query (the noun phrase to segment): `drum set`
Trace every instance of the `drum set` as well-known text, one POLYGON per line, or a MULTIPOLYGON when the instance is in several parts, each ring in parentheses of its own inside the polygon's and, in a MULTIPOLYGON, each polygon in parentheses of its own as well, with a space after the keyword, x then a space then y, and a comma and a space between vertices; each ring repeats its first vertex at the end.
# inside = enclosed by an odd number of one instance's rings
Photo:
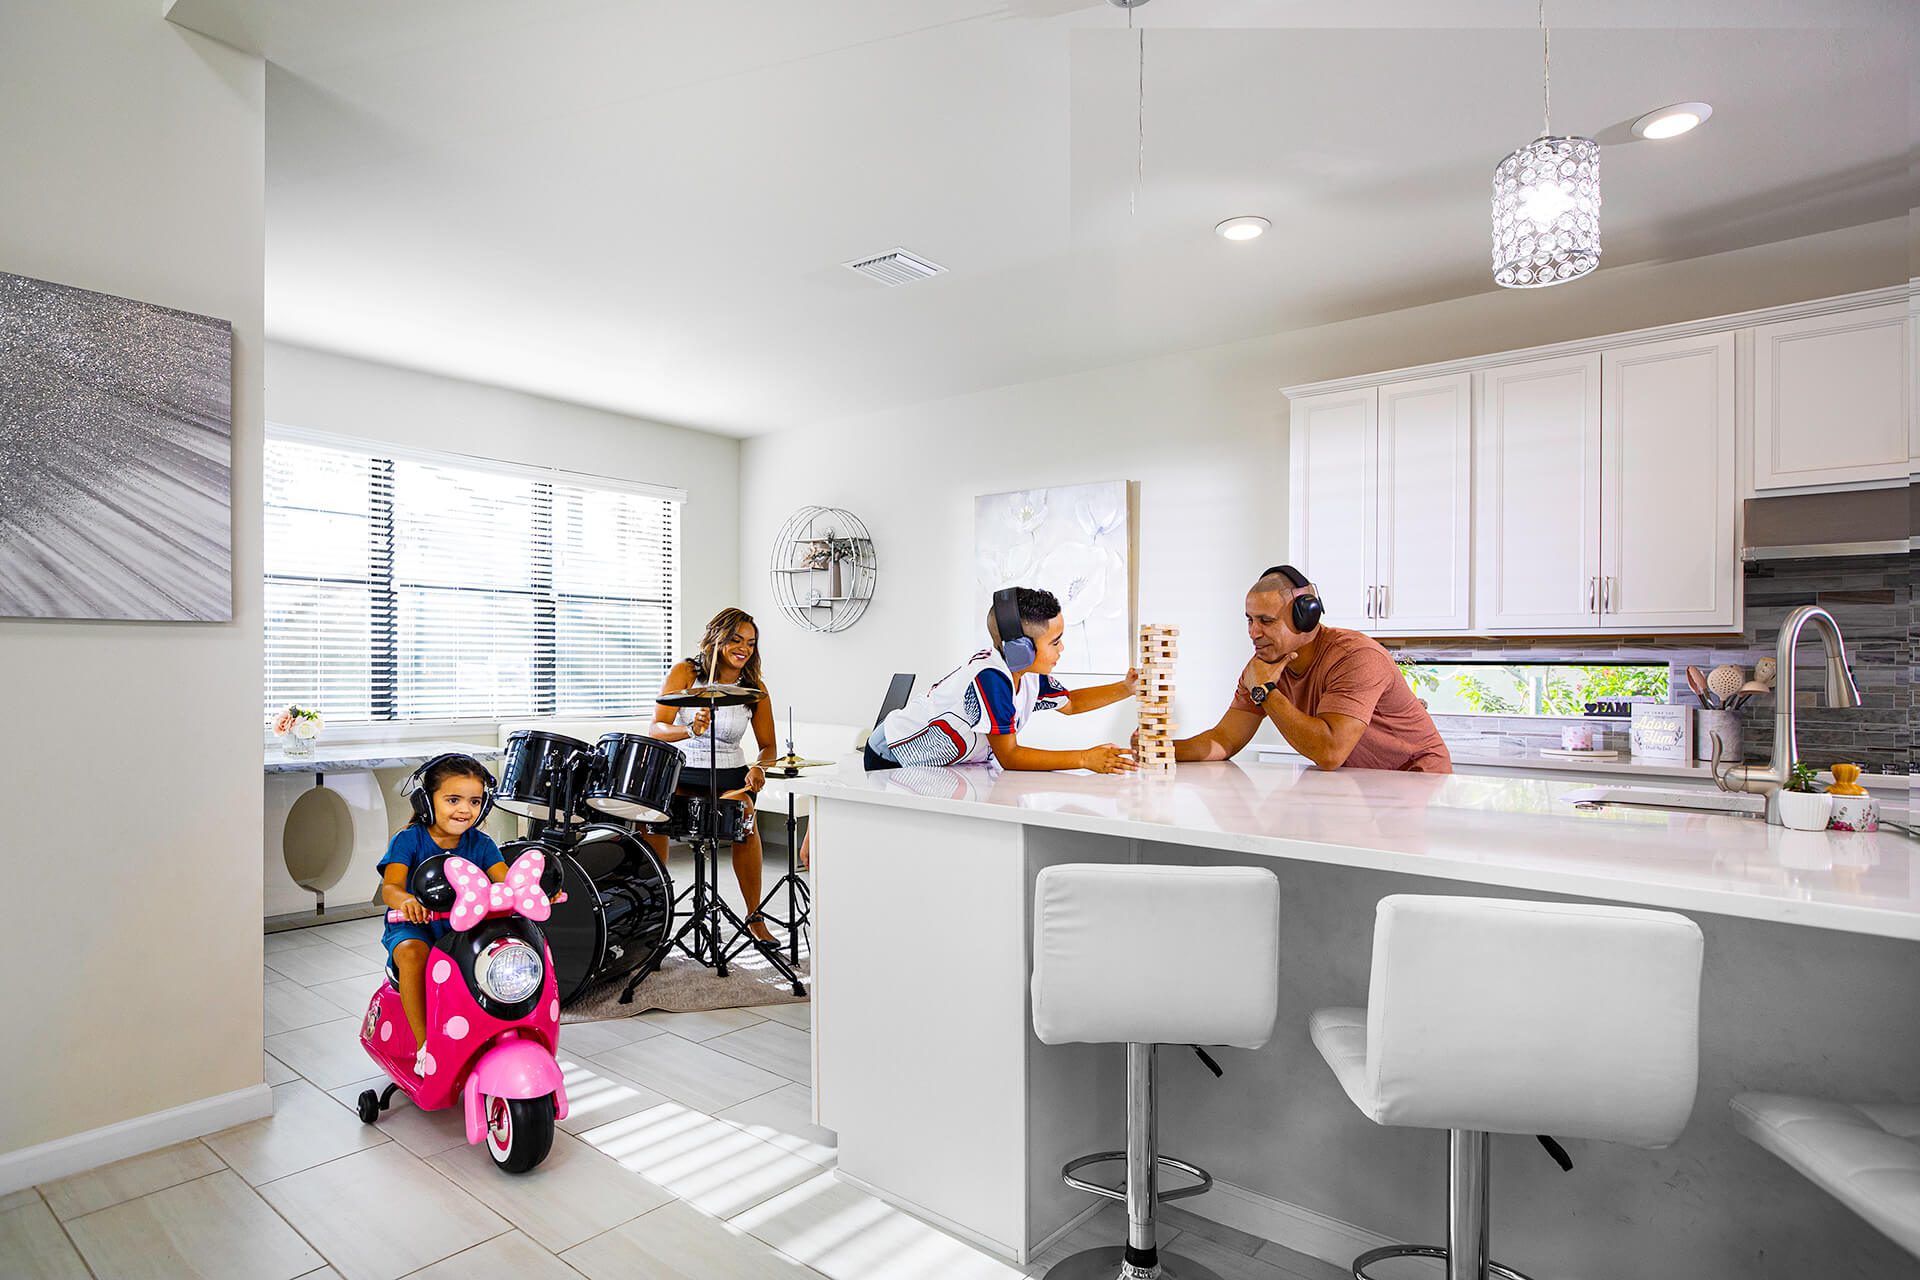
MULTIPOLYGON (((677 794, 684 756, 668 742, 629 733, 608 733, 595 744, 543 731, 522 729, 507 739, 495 804, 529 822, 529 835, 501 846, 509 864, 536 848, 546 859, 545 891, 566 893, 544 924, 563 1007, 597 984, 625 976, 621 1002, 630 1004, 635 989, 675 948, 726 977, 731 962, 756 941, 718 890, 719 855, 754 832, 754 812, 744 801, 719 795, 716 771, 709 770, 708 794, 677 794), (694 852, 694 882, 677 894, 666 866, 639 836, 644 833, 685 841, 694 852)), ((713 684, 659 697, 661 705, 710 709, 753 703, 760 691, 738 685, 713 684)), ((759 949, 799 997, 808 993, 793 969, 804 913, 791 910, 785 924, 796 933, 791 962, 772 946, 759 949)))

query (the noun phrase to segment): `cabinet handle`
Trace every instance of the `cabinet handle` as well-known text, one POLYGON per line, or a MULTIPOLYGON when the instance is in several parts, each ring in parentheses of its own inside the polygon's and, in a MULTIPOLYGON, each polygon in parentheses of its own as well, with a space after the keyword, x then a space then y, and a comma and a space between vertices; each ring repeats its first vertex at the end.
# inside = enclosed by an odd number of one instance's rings
POLYGON ((1602 599, 1601 606, 1602 612, 1612 612, 1611 595, 1613 576, 1607 576, 1602 579, 1602 599))
POLYGON ((1379 586, 1378 611, 1378 618, 1385 619, 1389 612, 1388 605, 1388 587, 1385 583, 1379 586))
POLYGON ((1589 591, 1585 611, 1589 613, 1597 613, 1598 577, 1590 577, 1589 584, 1589 591))
POLYGON ((1370 619, 1375 618, 1375 602, 1376 588, 1370 584, 1367 589, 1366 616, 1370 619))

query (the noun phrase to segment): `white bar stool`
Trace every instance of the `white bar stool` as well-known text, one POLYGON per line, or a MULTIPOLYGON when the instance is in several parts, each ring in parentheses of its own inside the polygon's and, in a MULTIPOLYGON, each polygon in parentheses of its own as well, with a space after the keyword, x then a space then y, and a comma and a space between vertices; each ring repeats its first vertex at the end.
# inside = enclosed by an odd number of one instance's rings
POLYGON ((1263 1046, 1272 1034, 1277 1005, 1279 928, 1277 879, 1265 868, 1065 864, 1044 868, 1036 878, 1032 991, 1034 1033, 1044 1043, 1125 1043, 1127 1047, 1127 1150, 1079 1157, 1062 1168, 1064 1181, 1079 1189, 1126 1202, 1127 1243, 1082 1251, 1049 1268, 1045 1280, 1219 1280, 1199 1263, 1158 1252, 1155 1234, 1156 1203, 1205 1192, 1212 1176, 1192 1164, 1158 1155, 1155 1070, 1158 1044, 1263 1046), (1092 1163, 1125 1159, 1127 1175, 1124 1192, 1085 1181, 1076 1172, 1092 1163), (1157 1190, 1161 1164, 1198 1179, 1198 1184, 1167 1192, 1157 1190))
POLYGON ((1907 1251, 1920 1258, 1920 1107, 1908 1104, 1848 1102, 1776 1094, 1741 1093, 1730 1101, 1741 1131, 1844 1204, 1907 1251))
POLYGON ((1447 1280, 1528 1279, 1488 1258, 1488 1134, 1558 1135, 1654 1148, 1669 1145, 1685 1127, 1696 1095, 1702 934, 1695 923, 1674 913, 1604 906, 1489 899, 1397 895, 1382 899, 1377 908, 1368 1006, 1318 1010, 1311 1018, 1312 1039, 1357 1107, 1378 1124, 1447 1129, 1450 1143, 1447 1246, 1389 1246, 1354 1259, 1354 1277, 1369 1280, 1365 1268, 1387 1257, 1413 1256, 1445 1259, 1447 1280))

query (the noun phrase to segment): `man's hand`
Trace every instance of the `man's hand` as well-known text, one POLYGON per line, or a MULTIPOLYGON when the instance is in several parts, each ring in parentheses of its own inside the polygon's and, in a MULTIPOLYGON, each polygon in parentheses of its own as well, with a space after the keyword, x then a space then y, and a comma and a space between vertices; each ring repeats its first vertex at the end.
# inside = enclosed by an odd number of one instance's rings
POLYGON ((1240 682, 1242 690, 1249 690, 1256 686, 1266 684, 1276 679, 1285 666, 1285 662, 1275 663, 1266 663, 1256 656, 1249 659, 1241 675, 1240 682))
POLYGON ((1137 767, 1132 752, 1115 744, 1104 744, 1080 752, 1080 767, 1101 774, 1131 772, 1137 767))
POLYGON ((1130 668, 1122 682, 1129 696, 1137 696, 1139 691, 1139 681, 1140 673, 1137 668, 1130 668))

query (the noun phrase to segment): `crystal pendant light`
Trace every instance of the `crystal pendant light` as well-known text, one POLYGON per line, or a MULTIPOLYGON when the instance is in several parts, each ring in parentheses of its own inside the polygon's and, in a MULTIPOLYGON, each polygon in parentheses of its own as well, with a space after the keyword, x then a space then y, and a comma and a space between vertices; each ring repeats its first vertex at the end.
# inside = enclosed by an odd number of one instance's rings
POLYGON ((1543 39, 1543 135, 1504 158, 1494 172, 1492 204, 1492 263, 1495 282, 1503 287, 1526 288, 1565 283, 1595 270, 1600 258, 1599 220, 1600 198, 1598 143, 1586 137, 1552 135, 1550 124, 1550 49, 1544 2, 1540 4, 1540 23, 1543 39))

